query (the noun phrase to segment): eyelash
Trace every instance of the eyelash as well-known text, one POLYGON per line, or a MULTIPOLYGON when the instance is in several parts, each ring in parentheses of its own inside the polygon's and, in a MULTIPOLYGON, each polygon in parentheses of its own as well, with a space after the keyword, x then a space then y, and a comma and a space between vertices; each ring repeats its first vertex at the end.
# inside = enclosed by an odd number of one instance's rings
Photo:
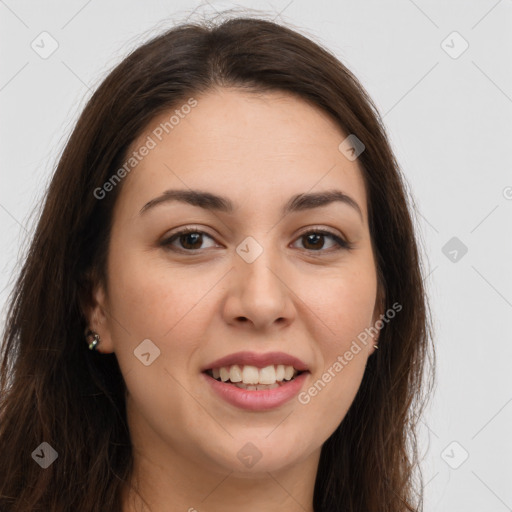
MULTIPOLYGON (((297 239, 313 234, 330 237, 335 241, 339 248, 328 250, 311 250, 305 249, 306 251, 314 253, 331 252, 336 252, 340 250, 349 250, 353 249, 354 245, 335 234, 325 229, 312 229, 301 234, 297 239)), ((205 235, 213 240, 213 237, 207 233, 199 229, 191 227, 189 227, 180 231, 161 241, 160 245, 169 250, 177 252, 194 253, 201 251, 201 249, 189 249, 175 248, 170 245, 182 236, 193 233, 205 235)))

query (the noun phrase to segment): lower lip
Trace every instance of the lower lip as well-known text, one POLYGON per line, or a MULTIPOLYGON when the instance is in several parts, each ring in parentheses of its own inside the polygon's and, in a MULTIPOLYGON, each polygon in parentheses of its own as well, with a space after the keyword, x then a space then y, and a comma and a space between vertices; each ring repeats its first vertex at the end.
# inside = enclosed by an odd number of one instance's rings
POLYGON ((286 383, 281 385, 277 388, 265 390, 246 390, 233 385, 218 381, 205 373, 202 374, 212 388, 219 396, 232 405, 247 410, 258 411, 267 410, 279 407, 290 400, 299 393, 309 373, 306 371, 301 374, 290 381, 285 381, 286 383))

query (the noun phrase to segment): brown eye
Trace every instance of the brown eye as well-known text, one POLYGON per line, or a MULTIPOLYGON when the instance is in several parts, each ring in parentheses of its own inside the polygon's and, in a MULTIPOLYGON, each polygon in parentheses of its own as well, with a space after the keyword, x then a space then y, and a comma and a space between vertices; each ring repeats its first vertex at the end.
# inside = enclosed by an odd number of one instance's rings
POLYGON ((175 249, 190 252, 203 249, 201 246, 204 241, 204 237, 214 240, 209 235, 202 231, 192 228, 187 228, 174 234, 170 237, 162 241, 160 245, 167 247, 172 250, 175 249), (176 247, 174 244, 176 240, 180 246, 176 247))
POLYGON ((325 243, 325 235, 317 233, 312 233, 301 236, 305 242, 306 248, 311 249, 322 249, 325 243))
POLYGON ((182 246, 187 249, 198 249, 197 245, 201 245, 202 241, 202 234, 198 233, 188 233, 182 235, 178 238, 182 246))
POLYGON ((313 230, 302 234, 298 239, 303 240, 304 246, 307 250, 317 252, 325 252, 329 249, 321 250, 325 248, 325 237, 329 238, 334 241, 335 249, 333 250, 348 249, 352 248, 351 244, 335 234, 324 230, 313 230))

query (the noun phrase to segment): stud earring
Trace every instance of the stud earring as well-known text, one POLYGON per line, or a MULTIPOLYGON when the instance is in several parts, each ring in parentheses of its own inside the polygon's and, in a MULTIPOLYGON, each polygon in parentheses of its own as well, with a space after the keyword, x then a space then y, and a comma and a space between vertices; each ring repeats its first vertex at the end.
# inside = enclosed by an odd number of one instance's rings
POLYGON ((374 348, 377 349, 379 348, 377 344, 374 344, 374 348))
POLYGON ((89 329, 87 329, 85 335, 86 338, 88 342, 88 346, 89 350, 97 351, 97 346, 101 340, 99 334, 89 329), (92 337, 92 340, 89 339, 92 337))

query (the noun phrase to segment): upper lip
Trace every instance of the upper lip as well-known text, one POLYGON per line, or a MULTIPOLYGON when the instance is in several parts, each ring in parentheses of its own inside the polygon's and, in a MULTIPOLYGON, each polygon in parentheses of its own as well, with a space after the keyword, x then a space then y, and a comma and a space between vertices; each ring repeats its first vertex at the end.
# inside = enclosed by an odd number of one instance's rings
POLYGON ((293 366, 296 370, 303 371, 308 371, 308 366, 303 361, 296 357, 282 352, 275 352, 259 353, 248 351, 243 351, 241 352, 233 353, 216 360, 203 367, 201 371, 212 370, 210 369, 230 366, 235 364, 244 365, 252 365, 261 368, 271 365, 280 365, 278 364, 293 366))

